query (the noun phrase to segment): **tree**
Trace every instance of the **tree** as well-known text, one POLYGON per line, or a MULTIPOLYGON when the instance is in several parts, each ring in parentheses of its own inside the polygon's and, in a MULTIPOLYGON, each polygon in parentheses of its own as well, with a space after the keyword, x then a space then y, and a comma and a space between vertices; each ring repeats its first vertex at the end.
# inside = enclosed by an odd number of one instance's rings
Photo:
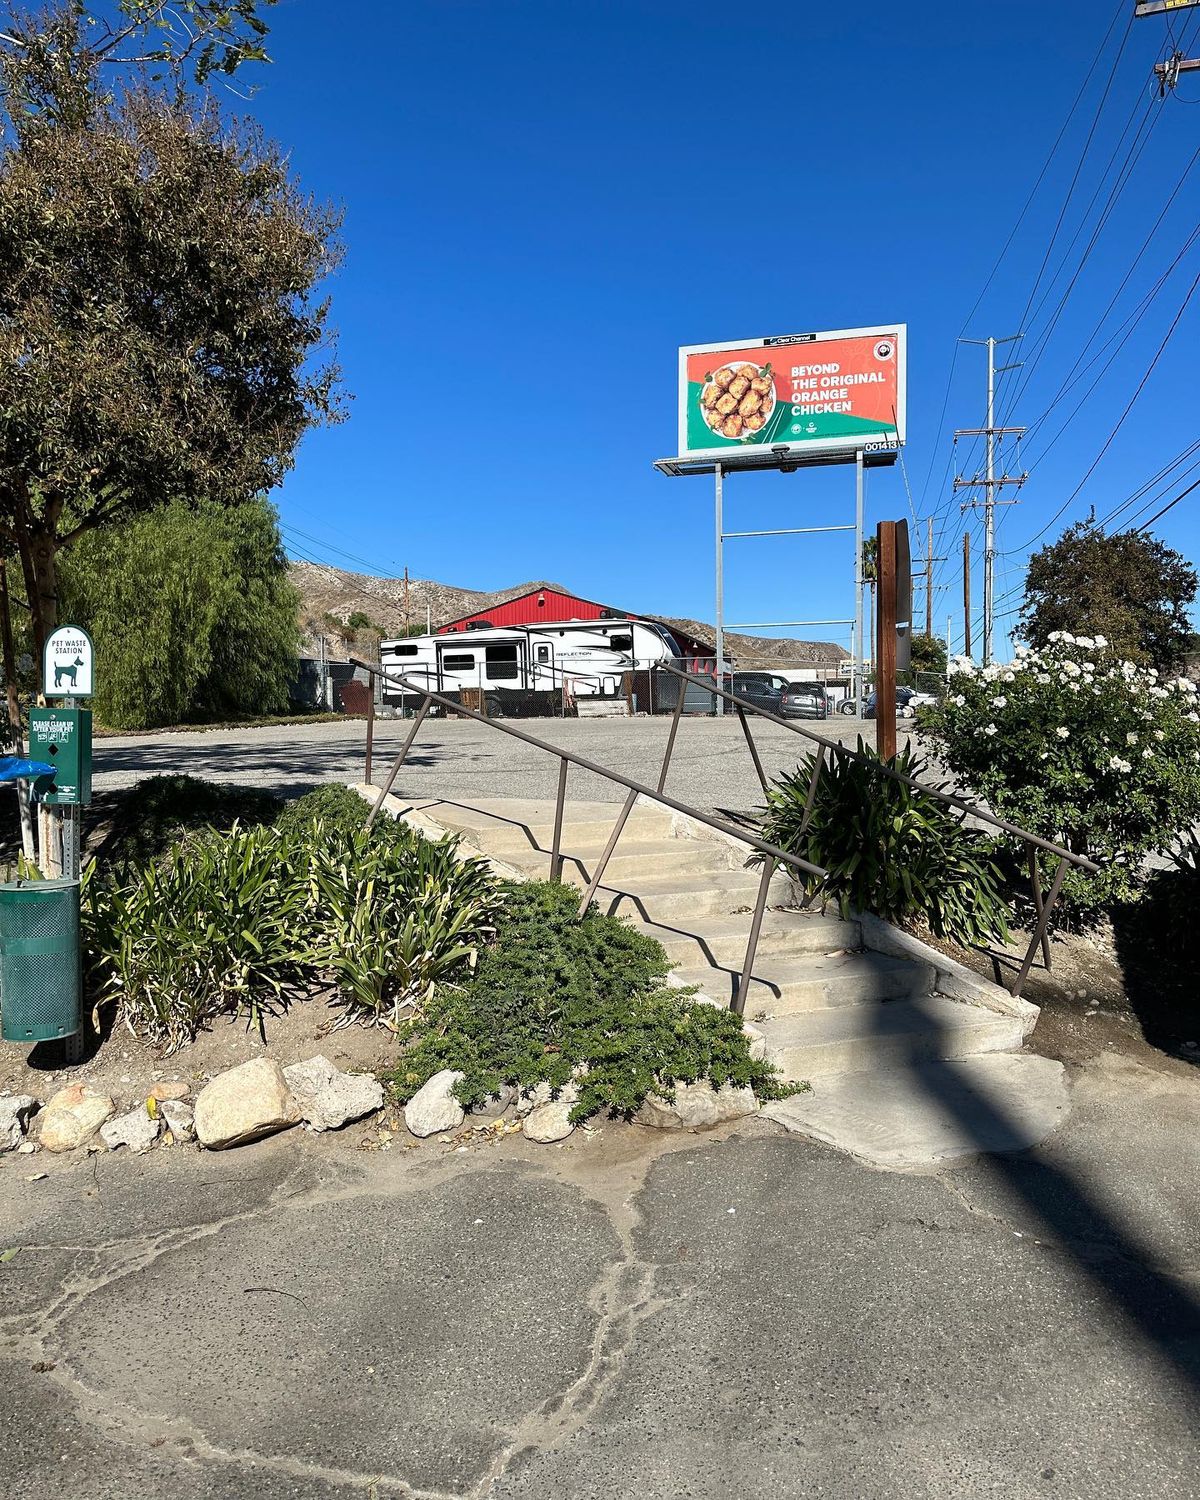
POLYGON ((103 671, 98 673, 94 703, 99 718, 116 728, 139 729, 192 720, 287 711, 289 686, 296 675, 298 645, 297 614, 298 596, 290 584, 274 508, 262 498, 234 507, 175 504, 86 535, 62 562, 62 593, 73 618, 91 633, 103 671))
POLYGON ((947 670, 947 651, 945 642, 939 637, 922 632, 913 635, 911 646, 910 666, 913 673, 927 673, 944 676, 947 670))
POLYGON ((211 105, 196 104, 181 86, 158 96, 141 87, 113 95, 106 86, 104 68, 130 47, 166 70, 188 57, 199 77, 260 53, 261 30, 251 0, 222 5, 195 0, 173 10, 203 28, 198 43, 153 41, 167 9, 148 0, 123 0, 105 37, 113 46, 100 51, 79 0, 69 0, 43 21, 18 20, 10 29, 0 64, 7 146, 0 164, 0 510, 0 540, 19 556, 29 602, 35 654, 58 617, 58 555, 92 532, 170 505, 238 504, 278 484, 309 425, 339 416, 336 366, 318 359, 329 338, 326 305, 313 290, 336 261, 337 215, 301 196, 279 152, 248 126, 224 126, 211 105))
POLYGON ((1197 573, 1183 556, 1152 537, 1137 531, 1108 534, 1090 520, 1078 524, 1030 558, 1019 634, 1031 647, 1044 648, 1053 633, 1066 632, 1085 636, 1103 634, 1117 654, 1136 663, 1167 671, 1176 670, 1186 655, 1191 629, 1186 610, 1197 594, 1197 573))

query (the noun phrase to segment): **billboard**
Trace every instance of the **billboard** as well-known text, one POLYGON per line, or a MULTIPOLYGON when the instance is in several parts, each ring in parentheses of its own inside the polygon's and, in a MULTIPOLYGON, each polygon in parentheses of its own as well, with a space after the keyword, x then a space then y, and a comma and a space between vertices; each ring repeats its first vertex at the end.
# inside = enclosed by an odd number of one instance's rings
POLYGON ((895 324, 878 327, 776 336, 679 348, 679 456, 689 458, 712 458, 734 467, 740 459, 760 459, 786 446, 791 459, 820 454, 853 456, 855 450, 888 447, 904 442, 906 406, 906 325, 895 324))

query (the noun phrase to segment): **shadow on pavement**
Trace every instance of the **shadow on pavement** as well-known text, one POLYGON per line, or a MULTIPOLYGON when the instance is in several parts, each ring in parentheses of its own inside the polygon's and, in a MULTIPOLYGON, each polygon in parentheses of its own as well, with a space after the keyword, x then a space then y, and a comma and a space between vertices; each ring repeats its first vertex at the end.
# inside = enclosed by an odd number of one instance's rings
MULTIPOLYGON (((1155 1255, 1149 1243, 1116 1223, 1091 1191, 1061 1166, 1028 1152, 988 1155, 990 1144, 1011 1127, 1006 1113, 977 1089, 964 1088, 962 1074, 948 1061, 931 1057, 915 1045, 907 1057, 893 1055, 895 1068, 908 1068, 936 1107, 980 1147, 990 1177, 1035 1218, 1046 1240, 1057 1246, 1133 1328, 1200 1396, 1200 1300, 1181 1281, 1155 1268, 1155 1255)), ((896 1037, 883 1026, 886 1002, 875 1007, 880 1023, 878 1031, 894 1049, 896 1037)))

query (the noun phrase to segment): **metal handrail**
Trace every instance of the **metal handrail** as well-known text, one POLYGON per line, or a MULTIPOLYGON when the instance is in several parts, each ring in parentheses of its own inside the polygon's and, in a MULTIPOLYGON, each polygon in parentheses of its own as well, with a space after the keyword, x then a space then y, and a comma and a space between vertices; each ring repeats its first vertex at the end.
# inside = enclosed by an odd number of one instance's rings
POLYGON ((893 779, 952 805, 993 826, 1020 838, 1093 874, 1100 873, 1100 867, 1090 860, 1066 848, 996 816, 978 804, 907 776, 884 762, 870 757, 769 711, 751 700, 736 697, 708 681, 706 673, 688 673, 660 661, 653 670, 668 672, 734 705, 807 738, 835 753, 864 761, 893 779))
MULTIPOLYGON (((639 795, 748 845, 763 857, 763 866, 744 964, 731 1008, 737 1015, 743 1015, 771 880, 779 865, 786 865, 817 881, 815 891, 828 879, 828 871, 746 831, 735 824, 670 797, 663 792, 682 711, 684 695, 679 694, 656 789, 501 721, 492 719, 382 666, 351 657, 352 664, 423 699, 421 706, 366 819, 367 829, 374 823, 433 702, 557 757, 560 763, 550 868, 552 880, 561 881, 562 852, 561 843, 568 765, 573 765, 627 788, 627 796, 605 848, 579 904, 578 915, 583 918, 599 886, 606 867, 639 795)), ((810 789, 809 810, 816 790, 815 779, 810 789)))
MULTIPOLYGON (((808 789, 800 832, 807 826, 824 763, 825 751, 862 761, 901 784, 923 792, 1025 842, 1028 851, 1031 889, 1037 919, 1032 937, 1009 992, 1018 996, 1040 946, 1047 972, 1052 967, 1048 933, 1051 914, 1059 897, 1068 863, 1095 875, 1101 868, 1092 861, 993 814, 977 804, 905 775, 889 764, 827 738, 726 691, 707 679, 707 673, 689 673, 660 661, 657 667, 734 705, 763 790, 767 792, 767 781, 749 726, 745 710, 815 742, 820 748, 808 789), (1058 856, 1058 865, 1048 893, 1043 896, 1039 850, 1058 856)), ((998 984, 1000 979, 1000 958, 994 951, 989 951, 998 984)), ((678 691, 677 716, 686 693, 678 691)))

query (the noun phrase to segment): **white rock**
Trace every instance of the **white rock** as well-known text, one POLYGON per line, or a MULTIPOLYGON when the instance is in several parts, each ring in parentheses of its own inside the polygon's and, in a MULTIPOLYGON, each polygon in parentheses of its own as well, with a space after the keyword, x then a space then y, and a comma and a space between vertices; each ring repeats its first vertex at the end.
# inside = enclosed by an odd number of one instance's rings
POLYGON ((742 1026, 749 1043, 749 1055, 752 1060, 761 1061, 766 1059, 768 1051, 768 1043, 765 1033, 753 1023, 747 1022, 742 1026))
POLYGON ((560 1091, 557 1099, 552 1099, 550 1086, 544 1082, 536 1086, 530 1101, 531 1106, 524 1114, 523 1132, 527 1138, 538 1143, 553 1143, 569 1137, 575 1127, 568 1117, 578 1099, 578 1089, 574 1083, 568 1083, 560 1091))
POLYGON ((71 1150, 85 1143, 114 1112, 115 1106, 111 1098, 83 1084, 75 1084, 60 1090, 50 1099, 41 1117, 40 1143, 45 1149, 55 1152, 71 1150))
POLYGON ((299 1106, 288 1087, 281 1066, 271 1058, 257 1057, 218 1075, 200 1091, 195 1104, 195 1132, 201 1144, 210 1149, 224 1149, 256 1140, 299 1123, 302 1117, 299 1106))
POLYGON ((383 1087, 373 1075, 348 1073, 339 1070, 321 1054, 305 1062, 294 1064, 284 1069, 284 1075, 307 1123, 316 1131, 338 1128, 382 1108, 384 1100, 383 1087))
POLYGON ((676 1082, 674 1103, 656 1095, 650 1095, 633 1119, 639 1124, 667 1129, 704 1129, 754 1113, 758 1106, 753 1090, 749 1086, 739 1087, 727 1083, 718 1090, 707 1079, 694 1083, 676 1082))
POLYGON ((160 1130, 160 1121, 150 1116, 144 1104, 125 1114, 111 1120, 100 1127, 100 1136, 107 1148, 111 1151, 123 1146, 127 1147, 131 1153, 137 1154, 149 1149, 157 1138, 160 1130))
POLYGON ((37 1100, 32 1096, 23 1094, 17 1095, 5 1094, 0 1097, 0 1152, 18 1148, 22 1142, 29 1117, 37 1108, 37 1100))
POLYGON ((461 1071, 443 1069, 431 1077, 413 1096, 404 1108, 405 1123, 410 1133, 420 1138, 460 1127, 465 1119, 464 1108, 450 1091, 466 1076, 461 1071))
POLYGON ((159 1111, 166 1127, 176 1142, 186 1142, 195 1138, 194 1111, 192 1106, 180 1100, 168 1100, 160 1102, 159 1111))

